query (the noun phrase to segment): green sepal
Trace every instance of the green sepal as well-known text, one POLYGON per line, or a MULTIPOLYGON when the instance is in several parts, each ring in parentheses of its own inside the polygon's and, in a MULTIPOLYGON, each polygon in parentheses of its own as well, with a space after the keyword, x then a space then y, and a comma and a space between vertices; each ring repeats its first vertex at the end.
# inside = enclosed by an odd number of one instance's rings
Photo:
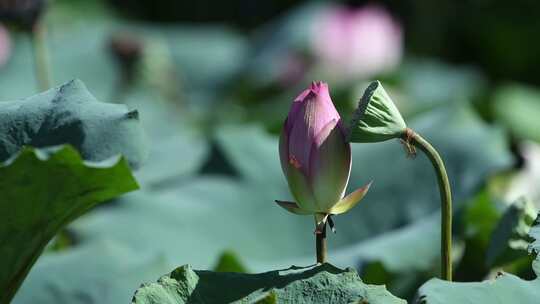
POLYGON ((372 182, 371 182, 366 185, 356 190, 348 195, 342 199, 335 205, 330 209, 329 213, 333 215, 341 214, 347 212, 359 203, 366 194, 371 186, 372 182))
POLYGON ((279 206, 292 213, 299 215, 308 215, 313 213, 300 208, 297 203, 293 202, 276 200, 275 201, 279 206))
POLYGON ((352 122, 349 129, 348 140, 351 142, 363 143, 361 142, 380 142, 395 138, 399 138, 406 128, 405 122, 399 111, 379 81, 374 81, 368 86, 359 102, 358 106, 354 113, 352 122))

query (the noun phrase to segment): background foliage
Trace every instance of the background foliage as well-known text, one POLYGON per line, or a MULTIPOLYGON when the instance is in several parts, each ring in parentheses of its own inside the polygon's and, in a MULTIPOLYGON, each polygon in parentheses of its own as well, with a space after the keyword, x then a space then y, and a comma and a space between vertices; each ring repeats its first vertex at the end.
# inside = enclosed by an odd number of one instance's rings
MULTIPOLYGON (((311 28, 320 26, 323 13, 333 9, 327 2, 271 1, 232 1, 228 3, 157 1, 52 1, 44 17, 55 87, 78 77, 98 100, 121 104, 108 107, 107 114, 137 109, 148 146, 148 157, 134 174, 142 189, 100 206, 63 229, 48 245, 14 299, 14 303, 127 303, 142 282, 153 282, 180 265, 189 264, 195 269, 223 269, 223 256, 235 260, 228 269, 254 273, 313 263, 313 218, 292 216, 273 204, 273 200, 291 198, 279 165, 276 137, 293 98, 312 80, 328 80, 333 100, 347 122, 369 80, 381 79, 410 126, 434 143, 446 162, 455 200, 455 272, 457 281, 480 281, 494 277, 503 269, 516 285, 535 277, 527 250, 529 228, 540 205, 540 147, 538 69, 538 42, 530 38, 538 26, 538 5, 524 1, 508 4, 496 1, 467 2, 383 1, 376 3, 390 14, 403 33, 399 62, 391 68, 369 73, 358 71, 346 77, 338 65, 330 70, 312 40, 329 38, 320 33, 314 37, 311 28), (128 70, 112 40, 126 37, 141 48, 132 70, 128 70)), ((423 155, 408 160, 398 140, 385 143, 354 145, 350 189, 375 181, 363 202, 349 213, 336 217, 337 233, 329 236, 330 262, 341 268, 354 267, 365 283, 384 284, 395 296, 412 301, 426 295, 434 303, 447 297, 445 283, 429 279, 439 274, 439 197, 431 165, 423 155)), ((0 100, 11 101, 36 94, 31 43, 27 33, 9 27, 9 57, 0 67, 0 100)), ((138 163, 146 152, 120 146, 119 151, 132 151, 138 163)), ((360 41, 374 48, 378 39, 360 41)), ((104 143, 96 140, 87 143, 94 149, 104 143)), ((91 125, 89 138, 102 129, 91 125)), ((475 286, 459 294, 474 292, 475 286)), ((349 7, 364 8, 361 2, 349 7)))

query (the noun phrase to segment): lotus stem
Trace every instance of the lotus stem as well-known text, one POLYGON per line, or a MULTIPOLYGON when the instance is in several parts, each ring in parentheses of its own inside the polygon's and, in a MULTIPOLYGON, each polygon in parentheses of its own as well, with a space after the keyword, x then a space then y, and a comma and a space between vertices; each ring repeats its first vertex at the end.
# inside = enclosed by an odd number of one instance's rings
POLYGON ((38 86, 39 90, 42 91, 49 89, 51 86, 51 73, 48 50, 46 43, 46 31, 45 26, 41 23, 37 23, 33 28, 31 35, 34 57, 35 73, 38 86))
POLYGON ((442 278, 448 281, 452 281, 452 259, 451 255, 452 249, 452 206, 451 189, 447 173, 442 159, 436 150, 428 141, 412 130, 408 128, 402 135, 402 137, 406 145, 413 145, 424 152, 431 162, 435 170, 437 177, 441 200, 441 271, 442 278))
POLYGON ((324 224, 322 230, 315 233, 316 237, 316 253, 317 263, 325 263, 327 260, 327 251, 326 230, 326 224, 324 224))

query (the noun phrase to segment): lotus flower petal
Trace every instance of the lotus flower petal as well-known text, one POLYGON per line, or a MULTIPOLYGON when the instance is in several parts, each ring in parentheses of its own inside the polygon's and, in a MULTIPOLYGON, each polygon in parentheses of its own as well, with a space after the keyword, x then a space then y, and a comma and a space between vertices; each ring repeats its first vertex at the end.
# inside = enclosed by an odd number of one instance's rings
POLYGON ((312 192, 311 187, 307 178, 303 171, 300 169, 301 167, 298 161, 293 156, 289 156, 288 140, 288 136, 284 129, 282 133, 281 133, 279 146, 281 166, 284 173, 287 178, 288 185, 294 198, 305 208, 313 209, 316 205, 316 202, 312 192))
POLYGON ((309 174, 310 180, 314 194, 321 208, 319 212, 326 212, 337 202, 343 197, 349 178, 351 166, 351 154, 350 145, 345 142, 345 136, 341 129, 339 121, 333 120, 326 125, 318 134, 313 143, 310 156, 309 174))
POLYGON ((329 213, 335 215, 344 213, 348 211, 358 204, 362 199, 368 191, 372 183, 372 181, 366 185, 356 190, 348 195, 342 199, 336 204, 331 208, 329 213))
MULTIPOLYGON (((282 207, 296 214, 314 214, 318 225, 325 224, 327 216, 335 205, 342 199, 346 189, 351 169, 351 148, 346 139, 346 134, 339 115, 334 106, 330 97, 327 84, 320 82, 313 82, 310 87, 302 92, 294 101, 291 107, 280 137, 279 152, 282 169, 287 179, 290 190, 297 203, 277 201, 282 207)), ((358 197, 355 193, 342 204, 352 206, 357 203, 346 203, 358 197)), ((337 210, 348 209, 345 207, 341 207, 337 210)))
POLYGON ((309 164, 309 155, 311 151, 311 144, 314 140, 316 136, 327 124, 333 120, 339 120, 340 118, 330 98, 327 85, 323 83, 313 83, 310 88, 299 95, 294 101, 285 127, 290 126, 289 133, 289 154, 293 156, 298 162, 306 174, 307 168, 309 164))
POLYGON ((300 169, 296 167, 295 161, 291 159, 292 160, 288 163, 287 174, 287 179, 290 190, 297 203, 302 209, 311 211, 315 212, 315 211, 320 209, 316 198, 313 193, 312 187, 307 176, 300 169))

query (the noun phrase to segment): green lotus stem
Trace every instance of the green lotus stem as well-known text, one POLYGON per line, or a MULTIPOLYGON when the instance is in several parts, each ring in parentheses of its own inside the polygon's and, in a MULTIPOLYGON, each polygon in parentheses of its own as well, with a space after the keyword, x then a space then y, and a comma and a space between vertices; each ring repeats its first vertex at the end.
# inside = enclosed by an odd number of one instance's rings
POLYGON ((319 232, 315 233, 316 237, 316 253, 317 263, 325 263, 327 260, 327 251, 326 230, 326 224, 324 224, 324 229, 323 227, 321 232, 319 232))
POLYGON ((441 266, 442 278, 448 281, 452 281, 452 259, 451 255, 452 249, 452 208, 451 189, 447 173, 442 159, 439 154, 429 142, 408 127, 402 135, 402 138, 407 145, 411 144, 417 147, 425 153, 431 162, 436 172, 439 188, 441 200, 441 266))
POLYGON ((34 56, 35 73, 38 86, 39 90, 42 91, 49 89, 51 86, 51 72, 49 58, 48 49, 46 45, 46 33, 44 25, 37 23, 34 27, 31 33, 32 44, 33 48, 34 56))

